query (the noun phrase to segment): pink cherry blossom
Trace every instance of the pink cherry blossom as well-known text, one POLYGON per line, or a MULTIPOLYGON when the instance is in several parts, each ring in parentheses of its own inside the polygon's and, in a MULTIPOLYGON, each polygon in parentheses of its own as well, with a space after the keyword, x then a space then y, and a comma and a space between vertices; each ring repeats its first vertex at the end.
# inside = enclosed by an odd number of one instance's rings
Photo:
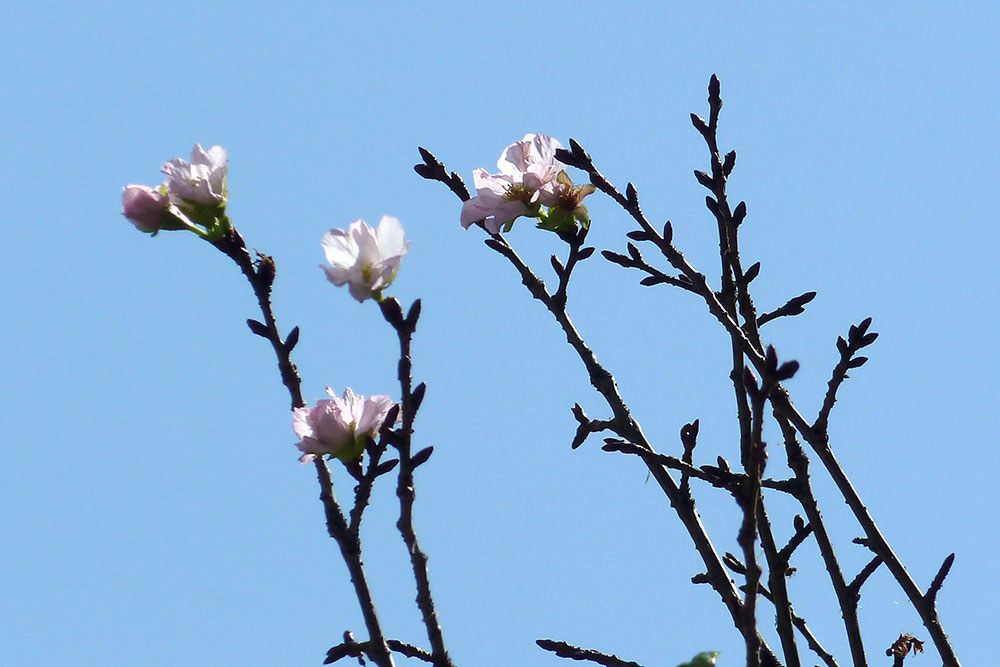
POLYGON ((466 201, 463 205, 460 221, 464 228, 468 229, 471 225, 480 220, 484 220, 487 231, 496 235, 504 225, 522 215, 527 215, 537 199, 537 193, 529 191, 518 185, 511 176, 502 174, 491 175, 484 169, 476 169, 474 173, 474 182, 478 195, 466 201))
POLYGON ((522 183, 531 190, 539 190, 552 184, 565 165, 555 159, 555 150, 562 147, 558 141, 546 135, 540 134, 527 134, 522 141, 514 143, 506 149, 497 163, 500 173, 512 176, 517 182, 522 183))
POLYGON ((383 395, 374 395, 368 398, 356 394, 348 387, 341 397, 336 396, 330 388, 326 386, 326 392, 332 398, 319 400, 315 407, 300 407, 293 410, 293 428, 300 441, 296 445, 303 454, 299 461, 306 463, 325 455, 336 456, 345 460, 358 458, 363 452, 366 439, 375 436, 382 425, 387 414, 394 404, 390 397, 383 395))
POLYGON ((474 179, 477 195, 464 203, 460 220, 465 229, 482 219, 488 232, 495 234, 519 216, 537 214, 539 203, 556 198, 557 178, 566 166, 554 158, 556 149, 561 147, 558 141, 545 134, 526 134, 524 139, 507 147, 497 162, 499 173, 490 175, 485 169, 474 170, 474 179))
POLYGON ((189 162, 176 157, 162 165, 162 171, 168 177, 165 183, 173 203, 180 204, 187 202, 208 206, 224 204, 227 198, 226 179, 228 164, 226 150, 220 146, 213 146, 207 152, 197 143, 192 150, 189 162))
POLYGON ((383 215, 377 229, 373 229, 362 219, 352 222, 347 230, 332 229, 325 234, 321 242, 330 266, 322 266, 329 280, 336 286, 348 285, 351 294, 359 303, 371 297, 380 302, 382 291, 392 283, 398 272, 402 258, 408 251, 410 244, 398 219, 383 215))
POLYGON ((160 229, 170 203, 168 195, 158 190, 145 185, 130 184, 124 187, 122 198, 123 210, 123 215, 141 231, 155 235, 160 229))

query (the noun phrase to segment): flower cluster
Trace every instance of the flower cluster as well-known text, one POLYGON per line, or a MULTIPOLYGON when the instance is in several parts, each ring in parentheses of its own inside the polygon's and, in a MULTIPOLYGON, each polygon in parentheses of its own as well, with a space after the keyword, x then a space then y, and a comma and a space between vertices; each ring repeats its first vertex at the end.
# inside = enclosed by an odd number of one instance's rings
POLYGON ((167 177, 158 187, 132 184, 125 186, 122 199, 124 215, 141 231, 154 235, 163 230, 189 230, 208 238, 218 238, 229 229, 229 221, 225 214, 227 195, 226 181, 228 162, 225 149, 218 145, 206 150, 196 143, 191 153, 190 162, 177 157, 163 164, 161 170, 167 177))
POLYGON ((339 287, 347 284, 351 294, 359 303, 371 297, 378 302, 382 302, 382 291, 392 283, 398 272, 402 258, 408 251, 410 244, 398 219, 390 216, 382 216, 377 229, 372 229, 363 219, 352 222, 347 230, 332 229, 325 234, 321 242, 330 266, 322 266, 330 282, 339 287))
POLYGON ((473 174, 477 195, 464 203, 461 215, 461 224, 467 229, 480 220, 491 235, 510 230, 515 219, 521 216, 539 219, 538 227, 556 232, 569 231, 579 222, 585 226, 589 226, 589 216, 581 201, 596 189, 593 185, 575 187, 554 153, 562 146, 556 139, 540 133, 526 135, 524 139, 507 147, 497 162, 499 173, 491 174, 485 169, 476 169, 473 174))
POLYGON ((310 462, 319 456, 332 456, 347 462, 356 460, 363 454, 367 439, 376 435, 381 427, 389 411, 396 404, 386 395, 374 395, 367 398, 356 394, 348 387, 340 398, 328 386, 325 391, 331 398, 317 401, 317 406, 296 408, 293 413, 293 428, 300 441, 296 445, 303 454, 299 460, 304 463, 310 462))

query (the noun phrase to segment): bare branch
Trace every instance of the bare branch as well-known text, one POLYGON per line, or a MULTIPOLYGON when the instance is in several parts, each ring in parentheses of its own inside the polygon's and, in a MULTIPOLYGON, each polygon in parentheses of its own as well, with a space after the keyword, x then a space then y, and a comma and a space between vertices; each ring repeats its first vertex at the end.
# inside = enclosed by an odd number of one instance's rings
POLYGON ((421 548, 413 524, 413 506, 415 501, 414 470, 431 453, 425 449, 418 456, 424 455, 422 461, 413 457, 411 441, 415 416, 423 397, 425 386, 422 382, 417 391, 413 390, 411 350, 412 337, 415 332, 421 308, 419 299, 412 304, 405 318, 397 301, 392 296, 380 304, 384 318, 396 330, 400 351, 400 358, 398 364, 398 378, 401 390, 401 425, 396 429, 383 429, 392 435, 390 441, 399 453, 399 461, 396 493, 400 503, 400 514, 397 525, 409 555, 417 589, 416 603, 420 611, 432 650, 432 662, 437 667, 454 667, 446 647, 431 591, 427 566, 428 558, 421 548))
POLYGON ((643 667, 637 663, 625 660, 613 655, 603 653, 593 650, 580 648, 561 641, 546 639, 538 639, 535 643, 543 649, 554 653, 559 657, 568 658, 580 661, 590 661, 608 667, 643 667))
POLYGON ((929 604, 935 605, 936 597, 942 586, 955 560, 955 553, 951 553, 945 559, 931 583, 925 597, 929 604))
POLYGON ((858 574, 848 587, 855 595, 860 596, 860 590, 869 577, 874 573, 883 562, 882 558, 876 554, 872 559, 858 574))

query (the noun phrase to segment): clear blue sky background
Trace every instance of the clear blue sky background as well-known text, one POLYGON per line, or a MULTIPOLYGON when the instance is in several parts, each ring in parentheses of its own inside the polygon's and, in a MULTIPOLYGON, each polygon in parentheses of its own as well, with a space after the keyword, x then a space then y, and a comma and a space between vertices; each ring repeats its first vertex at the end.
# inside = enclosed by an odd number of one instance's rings
MULTIPOLYGON (((599 440, 571 452, 574 401, 596 418, 607 414, 551 318, 524 290, 510 266, 458 225, 459 203, 442 185, 422 181, 410 169, 422 144, 467 178, 528 131, 581 140, 614 183, 634 182, 651 220, 673 220, 676 242, 695 265, 717 280, 715 229, 691 172, 708 161, 687 113, 706 113, 706 81, 714 71, 723 81, 722 142, 740 153, 730 192, 748 202, 743 263, 763 262, 756 301, 766 309, 809 289, 820 293, 805 315, 766 327, 781 356, 803 363, 789 389, 805 414, 815 414, 836 356, 835 337, 868 315, 882 336, 842 392, 830 426, 837 454, 915 578, 925 587, 947 553, 958 553, 939 608, 964 665, 995 664, 997 645, 997 350, 998 14, 992 2, 936 10, 927 3, 737 3, 718 8, 642 3, 197 3, 74 3, 6 7, 0 43, 3 145, 1 309, 5 358, 0 410, 5 456, 0 471, 0 663, 8 665, 316 665, 347 627, 363 637, 363 624, 334 544, 325 534, 314 469, 297 463, 287 397, 268 346, 243 324, 257 311, 247 285, 229 261, 190 234, 141 235, 119 215, 122 184, 159 182, 158 165, 200 143, 229 149, 231 213, 250 246, 274 255, 279 269, 274 301, 282 330, 302 329, 296 356, 309 400, 322 397, 323 385, 396 395, 394 337, 371 302, 360 305, 322 278, 320 238, 328 228, 389 213, 401 218, 413 243, 392 293, 407 303, 421 296, 425 309, 414 348, 415 376, 430 385, 415 436, 436 453, 418 475, 417 518, 449 647, 461 665, 553 665, 561 662, 532 643, 548 636, 619 654, 646 665, 675 665, 703 649, 722 649, 722 665, 741 665, 739 638, 712 591, 689 583, 701 565, 678 521, 637 461, 599 451, 599 440)), ((701 418, 700 463, 737 456, 726 337, 691 294, 637 286, 638 277, 596 258, 580 267, 569 310, 659 449, 678 454, 680 425, 701 418)), ((375 595, 390 636, 425 645, 395 518, 394 490, 388 483, 377 492, 363 536, 375 595)), ((873 665, 900 631, 928 637, 884 570, 864 591, 862 617, 873 665)), ((798 608, 827 647, 844 649, 843 629, 810 540, 801 550, 791 589, 798 608)), ((827 483, 817 482, 850 574, 868 560, 849 540, 860 533, 827 483)), ((738 518, 731 498, 704 491, 698 498, 720 550, 734 550, 738 518)), ((622 212, 595 195, 593 243, 621 251, 629 224, 622 212)), ((508 237, 547 279, 556 239, 521 222, 508 237)))

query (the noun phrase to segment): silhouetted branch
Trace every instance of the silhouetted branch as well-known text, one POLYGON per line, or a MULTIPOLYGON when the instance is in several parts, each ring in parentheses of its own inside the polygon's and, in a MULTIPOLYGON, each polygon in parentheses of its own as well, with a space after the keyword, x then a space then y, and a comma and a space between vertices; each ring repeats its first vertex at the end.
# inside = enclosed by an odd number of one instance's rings
POLYGON ((878 568, 883 562, 882 558, 876 555, 865 566, 848 586, 849 590, 859 597, 861 588, 867 580, 878 568))
POLYGON ((587 417, 580 405, 577 402, 572 409, 573 415, 578 420, 578 425, 576 433, 571 444, 571 448, 575 449, 582 445, 590 434, 612 429, 615 423, 610 420, 592 420, 587 417))
POLYGON ((782 559, 788 562, 794 552, 812 532, 812 525, 804 522, 801 516, 796 515, 793 522, 793 527, 795 528, 795 532, 786 545, 781 549, 779 553, 782 559))
POLYGON ((609 667, 643 667, 637 663, 624 660, 616 656, 603 653, 593 650, 579 648, 564 642, 546 639, 538 639, 535 643, 543 649, 554 653, 559 657, 568 658, 580 661, 588 661, 609 667))
MULTIPOLYGON (((314 461, 321 489, 320 498, 323 505, 329 535, 337 542, 346 565, 371 639, 369 655, 379 667, 393 667, 392 657, 384 638, 361 560, 361 547, 357 531, 370 489, 359 489, 351 521, 356 530, 351 530, 335 495, 329 469, 321 456, 317 456, 314 461)), ((252 261, 242 237, 235 227, 231 227, 224 237, 212 244, 236 263, 252 287, 265 321, 247 320, 251 331, 269 341, 276 354, 281 378, 291 397, 292 408, 305 407, 301 392, 301 380, 289 355, 299 339, 298 327, 294 328, 285 341, 279 334, 270 301, 271 288, 277 271, 271 257, 259 253, 257 262, 252 261)), ((373 471, 377 468, 370 465, 369 470, 373 471)))
MULTIPOLYGON (((345 633, 345 641, 340 644, 329 649, 323 664, 331 664, 345 657, 362 658, 369 648, 369 642, 356 642, 349 633, 345 633)), ((388 639, 387 644, 390 649, 407 657, 418 659, 433 664, 433 659, 430 653, 416 646, 393 639, 388 639)))
MULTIPOLYGON (((614 377, 599 363, 595 355, 582 339, 565 310, 565 306, 550 295, 544 284, 521 259, 502 235, 495 234, 484 241, 486 245, 503 256, 514 266, 532 297, 542 302, 558 322, 570 345, 577 353, 588 372, 591 383, 607 402, 613 413, 614 431, 623 438, 656 454, 619 393, 614 377)), ((740 622, 742 602, 739 595, 729 578, 696 510, 693 499, 683 497, 677 483, 663 466, 647 464, 648 469, 671 503, 691 537, 708 570, 709 581, 722 599, 738 629, 744 631, 740 622)), ((763 666, 768 667, 780 664, 769 646, 761 639, 763 666)), ((641 215, 634 190, 630 185, 629 194, 639 218, 645 225, 644 229, 656 234, 641 215)), ((711 293, 704 278, 688 267, 690 274, 700 278, 699 292, 706 290, 711 293)), ((571 146, 580 147, 575 141, 570 140, 571 146)))
POLYGON ((384 318, 396 331, 400 349, 400 357, 398 365, 398 377, 401 389, 400 427, 396 429, 386 428, 390 444, 395 447, 399 454, 397 493, 400 503, 400 515, 397 525, 408 551, 417 587, 417 601, 432 649, 432 662, 437 667, 454 667, 447 651, 431 592, 427 566, 428 557, 421 549, 413 524, 413 507, 415 496, 413 471, 430 455, 430 449, 420 461, 412 454, 411 447, 414 420, 425 392, 425 385, 421 384, 415 391, 412 386, 412 363, 410 351, 412 339, 419 318, 421 303, 419 299, 414 302, 404 318, 399 303, 391 296, 380 304, 384 318))
MULTIPOLYGON (((619 452, 638 456, 650 463, 655 463, 679 471, 683 474, 708 482, 714 486, 735 492, 746 480, 746 475, 732 472, 728 465, 713 466, 705 465, 700 468, 673 456, 649 451, 638 445, 621 439, 606 438, 602 450, 610 452, 619 452)), ((761 479, 761 483, 763 487, 794 494, 794 488, 790 480, 761 479)))
POLYGON ((455 172, 448 173, 443 164, 425 148, 419 147, 418 149, 424 162, 414 166, 415 172, 425 179, 438 181, 443 183, 464 202, 470 198, 470 194, 460 176, 455 172))
POLYGON ((858 368, 868 361, 867 357, 854 357, 857 351, 875 342, 878 337, 878 333, 866 333, 872 321, 870 316, 857 325, 852 325, 849 330, 848 340, 838 336, 837 347, 842 357, 834 369, 821 409, 813 427, 818 433, 825 433, 830 413, 836 401, 836 395, 840 386, 848 376, 847 371, 851 369, 858 368))
POLYGON ((955 554, 951 553, 945 559, 931 583, 925 596, 925 598, 932 607, 935 603, 936 597, 942 586, 955 560, 955 554))
POLYGON ((778 318, 782 317, 799 315, 804 312, 804 306, 815 298, 818 293, 811 291, 791 299, 782 306, 770 312, 758 316, 757 321, 757 326, 760 327, 764 324, 778 318))
MULTIPOLYGON (((808 646, 824 663, 828 667, 839 667, 839 666, 833 655, 828 652, 820 643, 808 627, 805 620, 796 614, 789 603, 789 613, 793 624, 806 641, 808 646)), ((773 603, 774 600, 769 591, 762 588, 761 595, 773 603)))

